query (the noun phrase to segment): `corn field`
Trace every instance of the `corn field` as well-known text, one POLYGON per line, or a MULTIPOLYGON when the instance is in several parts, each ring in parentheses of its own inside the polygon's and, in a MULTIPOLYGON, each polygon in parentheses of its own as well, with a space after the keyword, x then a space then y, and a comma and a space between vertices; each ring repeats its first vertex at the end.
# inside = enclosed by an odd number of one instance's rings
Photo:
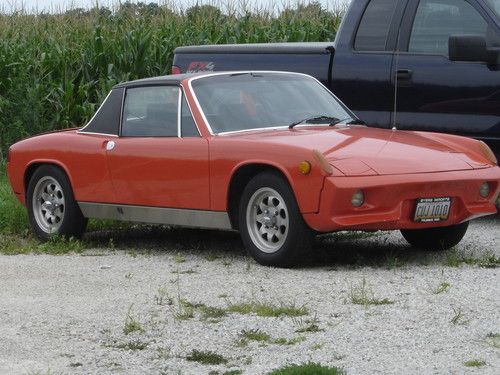
POLYGON ((95 8, 90 10, 72 9, 60 14, 43 14, 31 15, 24 12, 0 15, 0 147, 4 156, 9 145, 24 137, 41 132, 82 125, 91 117, 111 87, 122 81, 170 73, 174 48, 183 45, 241 43, 320 41, 333 40, 343 13, 343 6, 333 11, 323 9, 319 3, 301 4, 286 8, 278 13, 265 10, 255 11, 231 11, 231 4, 225 6, 225 10, 211 5, 194 6, 185 10, 173 10, 167 6, 125 3, 115 9, 95 8))

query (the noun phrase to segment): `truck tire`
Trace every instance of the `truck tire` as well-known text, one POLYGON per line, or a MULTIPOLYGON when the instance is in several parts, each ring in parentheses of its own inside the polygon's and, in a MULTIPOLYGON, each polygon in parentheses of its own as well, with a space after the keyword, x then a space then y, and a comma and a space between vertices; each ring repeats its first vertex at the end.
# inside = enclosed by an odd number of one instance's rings
POLYGON ((468 228, 469 221, 455 225, 441 227, 421 229, 405 229, 401 230, 401 233, 406 240, 412 247, 430 250, 446 250, 458 244, 464 236, 468 228))

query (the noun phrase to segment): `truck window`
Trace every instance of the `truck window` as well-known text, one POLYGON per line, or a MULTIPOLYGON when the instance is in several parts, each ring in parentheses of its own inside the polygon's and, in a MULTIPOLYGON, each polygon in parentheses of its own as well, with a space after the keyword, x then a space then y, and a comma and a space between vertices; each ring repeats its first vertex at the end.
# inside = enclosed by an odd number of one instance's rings
POLYGON ((496 13, 500 18, 500 0, 487 0, 487 1, 491 7, 496 13))
POLYGON ((464 0, 421 0, 418 6, 410 38, 408 50, 410 52, 436 54, 448 56, 448 40, 450 35, 461 35, 470 34, 486 36, 487 23, 479 13, 469 3, 464 0))
POLYGON ((359 25, 354 44, 354 49, 360 51, 385 51, 387 39, 391 22, 398 0, 371 0, 366 8, 359 25))

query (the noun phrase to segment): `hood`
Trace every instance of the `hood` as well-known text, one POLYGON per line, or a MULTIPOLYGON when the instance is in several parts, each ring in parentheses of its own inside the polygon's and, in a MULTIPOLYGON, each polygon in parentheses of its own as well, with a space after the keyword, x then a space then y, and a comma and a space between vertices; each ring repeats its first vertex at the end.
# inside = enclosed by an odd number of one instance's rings
POLYGON ((281 129, 232 134, 233 136, 255 140, 312 149, 316 149, 323 153, 329 162, 347 176, 431 173, 449 171, 468 170, 488 167, 487 163, 479 161, 460 151, 438 141, 410 131, 392 130, 366 127, 362 126, 334 127, 305 126, 292 129, 281 129))

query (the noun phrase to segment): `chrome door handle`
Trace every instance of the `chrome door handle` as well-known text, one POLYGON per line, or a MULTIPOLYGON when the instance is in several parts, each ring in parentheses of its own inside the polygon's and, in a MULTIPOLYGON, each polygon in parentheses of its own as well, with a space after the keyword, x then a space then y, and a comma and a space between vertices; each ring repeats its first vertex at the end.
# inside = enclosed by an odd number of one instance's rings
POLYGON ((115 146, 115 142, 113 141, 108 141, 106 144, 106 150, 109 151, 113 150, 115 146))

